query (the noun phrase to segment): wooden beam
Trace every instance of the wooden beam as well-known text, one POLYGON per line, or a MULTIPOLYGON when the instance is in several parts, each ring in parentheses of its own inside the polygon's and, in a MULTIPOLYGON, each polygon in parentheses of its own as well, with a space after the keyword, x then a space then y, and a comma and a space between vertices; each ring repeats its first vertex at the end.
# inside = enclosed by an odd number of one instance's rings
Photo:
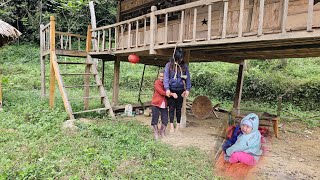
POLYGON ((118 104, 119 92, 119 88, 120 72, 120 59, 118 56, 117 58, 114 62, 114 72, 113 87, 112 104, 112 106, 114 106, 118 104))
POLYGON ((53 64, 55 53, 55 20, 54 16, 51 16, 50 19, 50 89, 49 100, 49 104, 50 108, 53 108, 54 106, 55 94, 55 74, 53 64))
POLYGON ((165 16, 165 38, 164 36, 165 39, 164 44, 167 44, 168 42, 168 13, 166 13, 165 16))
POLYGON ((259 15, 258 30, 258 36, 261 36, 263 33, 263 27, 264 11, 264 0, 260 0, 259 15))
POLYGON ((244 7, 244 0, 240 0, 240 13, 239 17, 238 30, 238 37, 242 37, 243 29, 243 21, 244 7))
POLYGON ((212 4, 209 4, 208 7, 208 31, 207 29, 208 33, 207 36, 207 40, 210 40, 211 38, 211 32, 212 26, 211 28, 212 24, 212 4))
MULTIPOLYGON (((41 30, 40 31, 40 56, 41 72, 41 96, 43 99, 46 95, 45 78, 45 58, 43 54, 44 48, 44 32, 41 30)), ((42 23, 40 26, 40 30, 41 28, 42 30, 44 26, 42 23)), ((1 82, 1 78, 0 80, 1 82)))
POLYGON ((156 54, 155 49, 154 51, 155 43, 156 34, 157 24, 157 18, 155 14, 155 12, 157 9, 156 5, 151 7, 150 20, 150 42, 149 49, 150 47, 149 53, 152 54, 156 54))
POLYGON ((227 19, 228 13, 228 1, 225 1, 224 4, 224 10, 223 21, 222 34, 222 38, 223 40, 226 36, 227 26, 227 21, 228 17, 227 19))
POLYGON ((289 0, 284 0, 283 3, 282 18, 281 25, 281 29, 282 33, 286 33, 286 27, 288 12, 288 8, 289 0))
POLYGON ((313 12, 314 0, 309 0, 308 3, 309 1, 308 8, 308 14, 307 18, 308 16, 307 23, 307 31, 310 32, 312 31, 313 21, 313 12))
POLYGON ((60 50, 58 49, 54 52, 56 52, 56 55, 66 56, 73 57, 86 57, 87 53, 86 51, 82 51, 68 50, 60 50))
POLYGON ((70 119, 74 119, 74 117, 71 106, 69 102, 67 94, 65 90, 63 82, 57 61, 57 58, 55 54, 53 54, 53 62, 52 62, 55 73, 55 77, 57 80, 58 85, 61 95, 64 105, 65 109, 68 114, 70 119))
POLYGON ((184 26, 184 11, 181 11, 181 20, 180 24, 179 37, 179 42, 183 42, 183 38, 184 26))
POLYGON ((108 33, 109 31, 108 35, 109 43, 109 48, 108 48, 110 52, 112 48, 111 34, 111 28, 107 29, 109 30, 108 33))
MULTIPOLYGON (((181 116, 180 127, 182 128, 186 128, 187 116, 186 105, 187 97, 183 97, 183 102, 181 112, 181 116)), ((186 53, 184 58, 185 64, 189 65, 187 64, 189 64, 190 54, 190 50, 188 50, 184 52, 186 53)))
POLYGON ((194 8, 194 11, 193 16, 194 14, 193 18, 194 16, 193 23, 193 31, 192 29, 193 33, 193 37, 192 41, 196 41, 196 33, 197 29, 196 31, 197 23, 197 8, 194 8))
POLYGON ((236 115, 239 115, 240 113, 240 104, 241 100, 242 90, 244 75, 244 65, 245 61, 243 61, 243 63, 239 65, 238 77, 237 82, 236 92, 234 100, 233 109, 235 113, 236 111, 236 115))

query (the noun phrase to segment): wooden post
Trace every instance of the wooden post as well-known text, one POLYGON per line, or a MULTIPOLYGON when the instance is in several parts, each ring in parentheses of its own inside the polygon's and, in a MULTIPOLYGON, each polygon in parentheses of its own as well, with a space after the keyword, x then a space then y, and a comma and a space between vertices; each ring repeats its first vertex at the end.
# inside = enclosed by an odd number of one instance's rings
POLYGON ((183 38, 184 28, 185 23, 184 25, 184 11, 181 11, 181 20, 180 25, 179 38, 179 42, 183 42, 183 38))
POLYGON ((109 28, 109 33, 108 37, 109 41, 109 48, 108 48, 110 52, 112 47, 111 36, 111 28, 109 28))
POLYGON ((131 22, 129 22, 128 25, 128 34, 127 45, 127 49, 130 49, 131 47, 131 22))
POLYGON ((164 36, 165 40, 164 44, 167 44, 168 42, 168 13, 166 13, 165 18, 165 38, 164 36))
POLYGON ((55 53, 55 20, 54 16, 51 16, 50 19, 50 89, 49 100, 49 104, 50 108, 52 108, 54 107, 55 91, 55 74, 53 64, 55 53))
POLYGON ((100 31, 98 31, 97 40, 97 47, 96 52, 99 52, 100 50, 100 45, 99 47, 100 41, 100 31))
POLYGON ((44 26, 44 25, 41 24, 40 27, 40 56, 41 72, 41 97, 44 98, 46 94, 45 89, 46 89, 45 84, 45 57, 43 55, 44 45, 45 47, 44 40, 44 32, 42 31, 44 26))
POLYGON ((150 20, 150 45, 149 54, 156 54, 156 52, 154 48, 155 44, 156 33, 157 23, 157 19, 155 13, 155 12, 157 9, 156 5, 151 7, 150 20))
POLYGON ((118 42, 118 26, 116 26, 115 29, 115 49, 114 47, 115 51, 117 50, 118 42))
POLYGON ((135 37, 136 44, 135 45, 137 49, 139 44, 138 42, 139 30, 139 22, 137 19, 136 24, 136 39, 135 37))
POLYGON ((212 4, 209 4, 208 7, 208 30, 207 39, 208 41, 211 40, 211 30, 212 26, 211 28, 212 24, 211 26, 212 22, 212 4))
POLYGON ((102 60, 102 85, 106 84, 105 83, 105 60, 102 60))
POLYGON ((238 37, 242 37, 243 29, 243 20, 244 6, 244 0, 240 0, 240 12, 239 17, 238 32, 238 37))
POLYGON ((258 36, 261 36, 263 33, 263 27, 264 11, 264 0, 260 0, 259 14, 258 29, 258 36))
MULTIPOLYGON (((94 2, 92 1, 90 1, 89 4, 90 13, 91 17, 91 22, 93 30, 95 27, 96 29, 96 19, 94 6, 94 2)), ((95 37, 96 37, 96 32, 93 32, 92 35, 94 37, 93 40, 94 48, 92 49, 97 50, 97 41, 95 37)))
POLYGON ((118 56, 114 63, 114 73, 113 88, 112 105, 113 106, 117 105, 118 103, 119 90, 119 86, 120 70, 120 59, 118 56))
POLYGON ((307 23, 307 30, 308 32, 312 32, 313 30, 312 31, 313 21, 313 12, 314 0, 309 0, 308 7, 308 14, 307 18, 308 16, 307 23))
POLYGON ((147 22, 147 18, 145 18, 144 21, 144 36, 143 34, 144 40, 144 45, 145 47, 147 42, 146 41, 147 32, 146 34, 147 30, 147 24, 146 26, 147 22))
POLYGON ((241 65, 240 63, 239 66, 238 76, 237 83, 236 92, 233 106, 233 110, 236 114, 237 115, 241 114, 240 113, 240 104, 241 100, 242 90, 244 75, 244 65, 245 61, 242 61, 241 65))
POLYGON ((228 8, 228 1, 225 1, 224 4, 224 13, 223 20, 222 35, 222 39, 224 39, 226 37, 227 25, 228 8))
POLYGON ((197 8, 194 8, 194 13, 193 28, 193 37, 192 41, 195 42, 196 40, 196 32, 197 18, 197 8))
MULTIPOLYGON (((2 104, 2 75, 0 74, 0 111, 2 110, 2 106, 4 105, 2 104)), ((0 72, 1 73, 1 72, 0 72)))
POLYGON ((283 7, 282 16, 281 29, 282 33, 286 33, 286 26, 288 11, 288 6, 289 0, 284 0, 283 7))
POLYGON ((121 25, 121 42, 122 50, 124 50, 124 27, 125 26, 121 25))
MULTIPOLYGON (((187 115, 186 106, 187 97, 183 97, 183 102, 181 112, 181 116, 180 127, 182 128, 186 128, 187 115)), ((187 65, 189 64, 190 54, 190 50, 187 50, 185 56, 184 60, 187 65)))
MULTIPOLYGON (((90 87, 88 86, 90 83, 90 75, 84 75, 84 86, 85 84, 84 91, 84 109, 87 110, 89 106, 89 98, 85 98, 88 97, 89 97, 90 87)), ((86 52, 88 53, 90 52, 92 39, 91 25, 88 26, 87 35, 86 48, 86 52)), ((90 73, 90 65, 86 65, 85 70, 85 74, 90 73)))
POLYGON ((103 34, 102 37, 103 35, 102 40, 102 51, 106 50, 105 49, 105 30, 103 30, 103 34))

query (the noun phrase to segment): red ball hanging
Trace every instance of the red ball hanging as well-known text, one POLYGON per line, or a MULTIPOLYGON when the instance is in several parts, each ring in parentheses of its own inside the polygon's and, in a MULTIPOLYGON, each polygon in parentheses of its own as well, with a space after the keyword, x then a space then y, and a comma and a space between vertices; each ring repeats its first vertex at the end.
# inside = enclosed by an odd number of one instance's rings
POLYGON ((128 56, 128 60, 130 63, 134 63, 135 64, 139 62, 140 61, 140 57, 135 54, 131 54, 128 56))

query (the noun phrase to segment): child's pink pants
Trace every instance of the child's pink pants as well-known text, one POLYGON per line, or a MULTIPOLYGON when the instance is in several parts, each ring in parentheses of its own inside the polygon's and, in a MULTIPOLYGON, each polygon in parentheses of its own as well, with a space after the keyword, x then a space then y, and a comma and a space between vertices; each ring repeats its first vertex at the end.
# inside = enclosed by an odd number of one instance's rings
POLYGON ((244 164, 246 164, 252 166, 256 164, 256 161, 253 156, 247 153, 243 152, 235 152, 233 153, 232 153, 229 159, 230 164, 231 163, 235 163, 240 162, 244 164))

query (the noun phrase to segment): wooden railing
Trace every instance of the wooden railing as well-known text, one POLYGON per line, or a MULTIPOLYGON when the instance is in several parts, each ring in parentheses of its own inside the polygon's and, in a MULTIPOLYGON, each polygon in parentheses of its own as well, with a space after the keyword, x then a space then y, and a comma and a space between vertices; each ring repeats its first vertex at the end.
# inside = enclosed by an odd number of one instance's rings
MULTIPOLYGON (((257 38, 270 33, 268 29, 264 29, 265 13, 265 0, 260 0, 258 9, 256 13, 258 13, 256 22, 258 27, 249 31, 244 29, 245 0, 239 0, 239 18, 237 22, 237 29, 235 34, 229 32, 228 22, 229 0, 200 0, 194 2, 161 10, 157 10, 155 6, 151 6, 151 12, 142 16, 116 23, 111 25, 95 28, 91 30, 97 42, 91 51, 97 53, 105 53, 116 54, 146 50, 151 54, 156 54, 156 49, 172 48, 177 43, 181 46, 190 46, 200 44, 210 44, 219 42, 224 43, 229 43, 224 39, 232 38, 232 41, 246 41, 243 37, 253 37, 257 38), (208 14, 207 28, 205 37, 198 38, 197 29, 197 24, 200 8, 207 8, 208 14), (212 17, 213 19, 212 8, 216 5, 215 3, 223 4, 222 22, 218 36, 212 27, 212 17), (179 14, 179 19, 176 21, 179 25, 176 39, 168 39, 169 35, 174 28, 169 29, 169 23, 168 14, 173 13, 179 14), (164 17, 163 22, 157 22, 160 17, 164 17), (189 20, 186 22, 186 11, 189 15, 189 20), (186 28, 188 24, 190 28, 186 28)), ((279 16, 280 22, 277 27, 272 27, 271 34, 283 35, 289 30, 287 25, 289 0, 283 0, 282 9, 280 9, 281 14, 273 16, 279 16)), ((306 23, 303 28, 298 29, 309 32, 313 32, 313 10, 314 0, 308 0, 308 9, 306 23)))
POLYGON ((40 50, 43 55, 48 54, 50 49, 51 48, 55 50, 61 50, 80 51, 85 51, 86 49, 86 41, 87 37, 81 35, 63 32, 55 31, 55 22, 56 21, 52 20, 48 24, 44 25, 40 25, 40 50), (59 43, 56 43, 56 40, 58 40, 59 43), (52 36, 54 36, 54 39, 52 39, 52 36))

